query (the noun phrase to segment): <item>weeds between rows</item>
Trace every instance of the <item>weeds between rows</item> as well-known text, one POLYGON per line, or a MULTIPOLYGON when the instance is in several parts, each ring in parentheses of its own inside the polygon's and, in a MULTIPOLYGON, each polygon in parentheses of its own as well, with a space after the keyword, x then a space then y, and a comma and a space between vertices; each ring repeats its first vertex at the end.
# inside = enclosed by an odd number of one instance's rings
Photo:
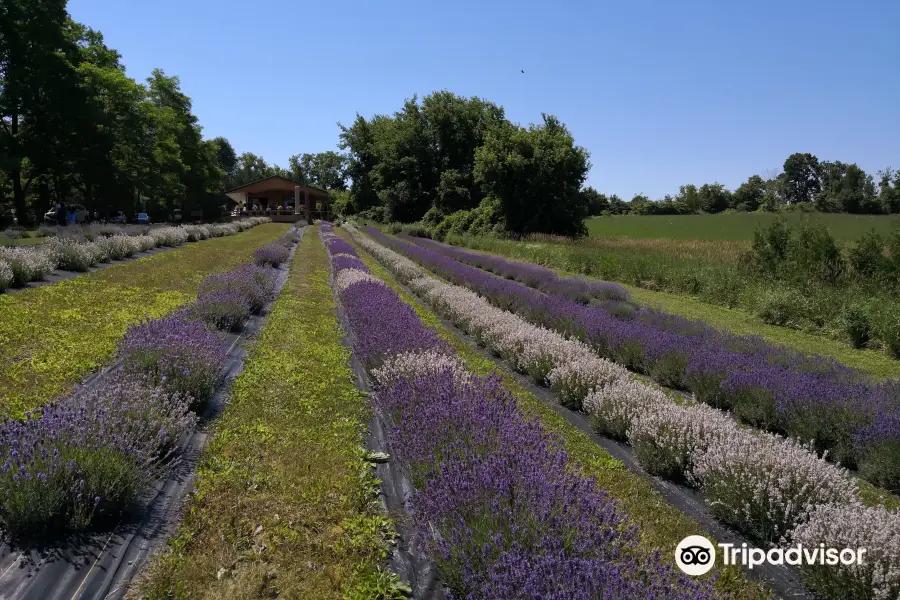
POLYGON ((143 598, 222 598, 267 597, 334 599, 348 597, 355 600, 377 598, 376 592, 391 576, 380 568, 392 530, 377 501, 377 486, 361 450, 370 413, 365 397, 355 388, 335 314, 326 254, 314 230, 308 230, 297 250, 288 278, 258 339, 253 343, 244 370, 233 383, 230 402, 215 427, 198 471, 196 489, 170 549, 153 560, 145 578, 135 587, 143 598))
POLYGON ((160 254, 88 274, 50 286, 26 290, 13 295, 0 295, 0 413, 9 416, 22 416, 25 410, 36 407, 69 390, 86 375, 108 361, 128 326, 144 317, 159 317, 190 301, 194 296, 202 279, 210 273, 223 272, 248 261, 256 248, 279 237, 288 227, 282 224, 264 224, 244 233, 188 245, 160 254))
MULTIPOLYGON (((480 377, 497 373, 502 379, 504 388, 515 395, 523 411, 529 415, 536 415, 547 430, 560 436, 573 466, 584 475, 595 479, 599 488, 605 490, 620 502, 631 520, 640 530, 640 547, 646 551, 664 549, 663 560, 672 561, 671 555, 667 551, 685 537, 703 531, 698 524, 667 504, 646 478, 629 473, 622 464, 578 429, 520 385, 515 378, 497 367, 494 362, 481 356, 462 339, 442 325, 434 313, 397 283, 389 272, 341 231, 339 235, 352 243, 373 275, 383 280, 397 292, 403 301, 412 306, 427 327, 436 330, 441 339, 450 344, 469 369, 480 377)), ((727 567, 721 570, 716 588, 736 599, 767 598, 771 593, 762 586, 747 580, 737 568, 727 567)))

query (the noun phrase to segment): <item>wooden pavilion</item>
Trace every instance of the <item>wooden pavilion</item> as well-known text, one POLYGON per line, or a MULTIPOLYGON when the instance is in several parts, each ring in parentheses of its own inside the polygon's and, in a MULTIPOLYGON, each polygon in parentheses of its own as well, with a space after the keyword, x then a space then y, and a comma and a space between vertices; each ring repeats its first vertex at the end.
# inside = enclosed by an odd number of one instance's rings
POLYGON ((331 199, 326 190, 306 185, 281 176, 270 176, 227 191, 226 195, 234 202, 241 216, 267 216, 278 222, 294 222, 304 218, 309 222, 314 219, 331 219, 330 209, 331 199))

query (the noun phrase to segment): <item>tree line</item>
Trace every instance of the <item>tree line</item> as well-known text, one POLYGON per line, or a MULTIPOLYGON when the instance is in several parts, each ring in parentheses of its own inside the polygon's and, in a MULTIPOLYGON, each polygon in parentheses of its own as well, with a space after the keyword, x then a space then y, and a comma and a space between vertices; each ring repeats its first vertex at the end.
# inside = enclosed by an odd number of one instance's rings
POLYGON ((223 191, 271 174, 281 174, 325 188, 344 189, 344 157, 335 152, 291 156, 288 170, 270 166, 261 158, 247 152, 238 156, 226 138, 205 139, 190 98, 182 92, 179 79, 157 69, 142 83, 127 76, 119 53, 105 44, 101 33, 73 20, 66 10, 66 0, 0 0, 0 224, 7 226, 15 215, 21 225, 31 225, 57 202, 81 204, 105 217, 114 210, 132 214, 145 209, 154 220, 166 219, 178 208, 186 214, 201 209, 205 219, 216 219, 226 200, 223 191))
POLYGON ((352 185, 338 208, 341 212, 385 222, 423 222, 431 226, 472 232, 505 231, 521 234, 539 232, 578 236, 586 232, 583 220, 588 214, 588 202, 581 188, 590 167, 588 151, 576 145, 570 132, 555 116, 543 114, 542 122, 525 127, 508 121, 503 108, 482 98, 458 96, 448 91, 436 91, 420 100, 414 96, 392 115, 375 115, 368 119, 358 114, 351 125, 340 125, 340 147, 348 153, 347 175, 352 185))
POLYGON ((900 172, 887 168, 877 173, 878 180, 855 164, 838 161, 819 161, 817 157, 809 153, 794 153, 787 158, 780 174, 765 178, 757 174, 753 175, 732 192, 719 182, 698 186, 693 184, 681 185, 677 194, 654 201, 642 194, 635 195, 629 203, 614 194, 607 196, 590 187, 584 189, 591 215, 623 214, 668 215, 707 213, 718 213, 729 209, 741 212, 790 210, 851 213, 858 214, 900 214, 900 172))

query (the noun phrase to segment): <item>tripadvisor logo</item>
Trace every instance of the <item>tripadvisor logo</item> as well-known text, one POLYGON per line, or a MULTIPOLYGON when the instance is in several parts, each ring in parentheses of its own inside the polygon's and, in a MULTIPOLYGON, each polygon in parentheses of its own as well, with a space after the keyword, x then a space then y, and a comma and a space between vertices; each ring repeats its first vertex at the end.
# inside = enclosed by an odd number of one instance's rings
MULTIPOLYGON (((826 548, 824 544, 810 547, 802 544, 786 548, 772 548, 767 551, 759 548, 750 548, 745 542, 739 547, 731 543, 720 543, 716 545, 722 550, 723 565, 739 565, 752 569, 763 564, 796 566, 803 565, 851 566, 863 564, 863 558, 866 552, 866 548, 826 548)), ((683 539, 676 548, 675 553, 676 564, 685 573, 692 576, 702 575, 710 571, 715 564, 716 554, 715 545, 704 536, 692 535, 683 539)))
POLYGON ((685 573, 692 576, 702 575, 710 571, 715 563, 715 548, 710 540, 703 536, 692 535, 683 539, 676 548, 675 555, 677 566, 685 573))

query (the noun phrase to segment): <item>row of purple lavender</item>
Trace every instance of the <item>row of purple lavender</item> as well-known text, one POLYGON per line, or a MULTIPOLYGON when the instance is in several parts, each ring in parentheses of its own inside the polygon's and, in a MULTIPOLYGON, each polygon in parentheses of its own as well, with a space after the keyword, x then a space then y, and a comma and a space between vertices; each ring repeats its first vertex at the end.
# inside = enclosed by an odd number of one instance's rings
POLYGON ((581 284, 536 270, 532 266, 483 255, 430 241, 416 240, 417 245, 389 237, 369 227, 368 234, 449 280, 481 294, 498 307, 512 311, 528 320, 589 344, 600 355, 650 377, 662 385, 689 391, 699 400, 715 407, 731 411, 744 423, 811 442, 818 451, 847 466, 858 468, 862 478, 893 491, 900 490, 900 381, 877 382, 831 359, 795 351, 769 343, 758 336, 738 336, 712 327, 700 321, 686 319, 646 307, 637 308, 619 297, 588 305, 570 299, 564 289, 581 290, 581 284), (498 277, 462 262, 493 269, 513 279, 498 277), (550 284, 540 283, 539 271, 550 284))
MULTIPOLYGON (((119 344, 118 353, 123 368, 112 371, 91 387, 80 386, 71 394, 26 415, 25 420, 4 420, 0 427, 0 519, 4 531, 17 538, 34 538, 69 530, 77 530, 119 514, 133 504, 178 452, 180 440, 195 427, 196 413, 223 382, 230 343, 224 332, 239 329, 244 320, 273 299, 276 280, 272 267, 249 263, 221 275, 210 275, 201 283, 197 299, 176 313, 163 318, 145 320, 130 327, 119 344)), ((297 236, 291 231, 276 243, 288 253, 297 236)))
POLYGON ((583 407, 600 433, 630 443, 637 459, 649 472, 696 487, 705 497, 712 515, 766 545, 796 543, 813 546, 868 548, 867 565, 856 568, 803 567, 806 582, 825 598, 888 598, 900 594, 900 572, 894 567, 900 548, 900 517, 895 510, 862 506, 855 483, 845 469, 828 463, 796 441, 738 426, 727 414, 705 404, 674 400, 650 385, 634 379, 625 369, 599 357, 582 341, 565 338, 558 333, 529 323, 513 313, 502 310, 465 287, 446 284, 426 275, 414 262, 350 228, 352 237, 436 310, 520 372, 553 389, 562 405, 583 407))
POLYGON ((689 581, 653 556, 641 555, 636 546, 639 533, 614 501, 597 489, 594 481, 572 473, 560 440, 546 432, 534 417, 525 417, 497 378, 478 378, 468 372, 452 351, 393 290, 370 274, 351 246, 333 234, 330 224, 322 224, 322 236, 331 256, 335 282, 353 340, 353 350, 377 383, 374 405, 393 425, 388 432, 394 460, 401 462, 416 489, 407 509, 453 598, 611 598, 710 598, 716 594, 707 584, 689 581))

